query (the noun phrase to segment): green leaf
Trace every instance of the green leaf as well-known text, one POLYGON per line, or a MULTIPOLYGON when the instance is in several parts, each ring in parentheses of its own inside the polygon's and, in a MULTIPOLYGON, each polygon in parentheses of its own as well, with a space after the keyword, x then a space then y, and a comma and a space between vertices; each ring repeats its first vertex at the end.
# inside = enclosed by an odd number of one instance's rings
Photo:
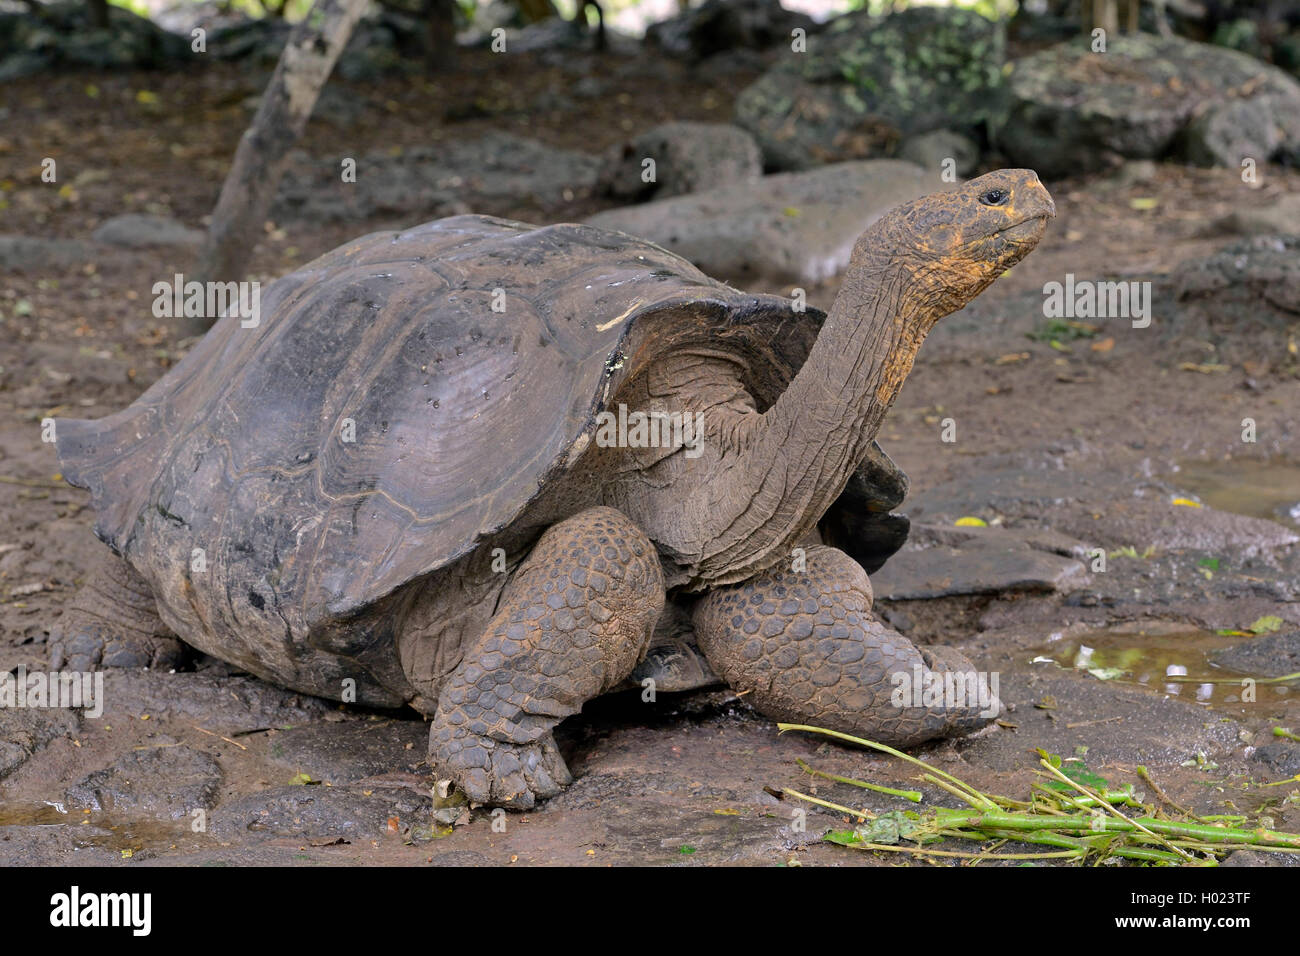
MULTIPOLYGON (((1089 770, 1083 762, 1074 757, 1062 763, 1058 768, 1065 776, 1079 784, 1097 791, 1104 792, 1109 786, 1109 782, 1103 777, 1089 770)), ((1045 785, 1054 790, 1068 792, 1076 792, 1070 786, 1062 781, 1048 781, 1045 785)))
POLYGON ((1123 676, 1128 672, 1126 669, 1117 667, 1097 667, 1087 669, 1087 672, 1101 681, 1113 680, 1123 676))
POLYGON ((889 845, 896 845, 903 839, 911 837, 918 829, 918 815, 914 813, 909 814, 902 811, 891 811, 861 825, 855 830, 857 841, 889 845))
POLYGON ((1249 630, 1256 635, 1275 632, 1281 629, 1283 622, 1280 617, 1272 615, 1267 615, 1259 618, 1249 626, 1249 630))

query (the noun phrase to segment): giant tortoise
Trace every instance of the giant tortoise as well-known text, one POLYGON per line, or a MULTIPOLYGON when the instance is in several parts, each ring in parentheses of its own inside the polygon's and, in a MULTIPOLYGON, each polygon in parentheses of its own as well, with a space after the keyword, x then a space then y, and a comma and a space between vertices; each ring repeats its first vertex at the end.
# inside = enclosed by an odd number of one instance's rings
POLYGON ((862 233, 829 315, 778 297, 739 293, 652 243, 582 225, 534 226, 471 214, 357 239, 270 286, 256 327, 226 316, 167 374, 127 409, 97 421, 58 420, 55 440, 66 480, 91 492, 105 558, 50 634, 54 666, 171 665, 183 642, 279 685, 330 698, 386 708, 408 705, 431 717, 430 760, 472 800, 527 808, 571 781, 551 731, 591 698, 635 680, 664 680, 664 690, 718 676, 765 714, 908 745, 982 726, 992 714, 976 700, 926 705, 891 694, 901 676, 974 672, 971 663, 949 648, 920 649, 872 617, 868 575, 906 534, 888 510, 901 499, 903 479, 873 441, 928 331, 1035 248, 1055 207, 1033 171, 1004 169, 893 209, 862 233))

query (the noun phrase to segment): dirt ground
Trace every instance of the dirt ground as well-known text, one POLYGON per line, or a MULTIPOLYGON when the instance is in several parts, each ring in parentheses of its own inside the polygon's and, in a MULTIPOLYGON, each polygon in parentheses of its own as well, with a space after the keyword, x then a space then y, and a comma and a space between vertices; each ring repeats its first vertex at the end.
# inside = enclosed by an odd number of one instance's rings
MULTIPOLYGON (((1158 299, 1151 329, 1110 321, 1089 337, 1051 344, 1028 336, 1042 326, 1042 284, 1065 275, 1154 279, 1226 242, 1210 225, 1230 210, 1265 207, 1300 187, 1298 174, 1269 168, 1251 189, 1232 171, 1160 166, 1143 182, 1116 175, 1049 183, 1059 212, 1040 248, 963 314, 948 318, 927 344, 879 439, 911 478, 912 519, 947 526, 967 514, 1021 534, 1048 530, 1112 553, 1108 570, 1069 590, 969 594, 878 602, 894 624, 916 639, 952 644, 1001 677, 1005 720, 971 738, 918 749, 923 758, 989 792, 1024 797, 1037 767, 1035 748, 1084 759, 1091 771, 1150 792, 1135 770, 1143 764, 1171 800, 1200 813, 1239 812, 1272 829, 1300 831, 1299 787, 1259 787, 1300 772, 1300 744, 1273 740, 1272 726, 1300 729, 1300 705, 1285 685, 1261 686, 1258 702, 1243 704, 1214 689, 1199 701, 1189 686, 1099 677, 1058 662, 1052 647, 1111 644, 1203 673, 1209 652, 1240 643, 1252 622, 1276 616, 1284 632, 1300 627, 1300 554, 1277 506, 1300 501, 1300 378, 1286 349, 1220 370, 1211 353, 1184 369, 1190 343, 1168 339, 1168 303, 1158 299), (1247 488, 1258 469, 1268 469, 1278 502, 1247 488), (1241 421, 1257 422, 1258 442, 1243 444, 1241 421), (1187 484, 1208 462, 1220 477, 1187 484), (941 440, 946 419, 955 423, 956 441, 941 440)), ((211 664, 191 674, 108 674, 109 709, 101 720, 31 713, 5 743, 17 755, 0 779, 0 862, 410 864, 896 864, 908 858, 849 851, 820 839, 844 818, 810 805, 804 827, 785 788, 879 811, 899 808, 897 800, 808 776, 797 765, 925 792, 927 804, 953 805, 900 762, 777 730, 724 689, 642 703, 637 696, 600 700, 562 728, 561 745, 578 781, 563 795, 530 814, 434 814, 423 750, 426 728, 414 714, 376 714, 303 698, 211 664), (137 789, 137 807, 80 808, 75 792, 93 772, 118 764, 113 786, 130 777, 128 757, 158 782, 137 789), (210 805, 202 830, 173 808, 210 805)), ((0 669, 45 667, 45 639, 96 550, 85 493, 63 486, 39 423, 48 416, 100 417, 126 405, 179 358, 177 335, 146 307, 151 282, 188 265, 183 255, 115 249, 90 265, 0 275, 0 669)), ((160 212, 196 226, 211 208, 260 79, 215 67, 195 74, 41 77, 5 86, 2 233, 85 239, 102 219, 125 211, 160 212), (41 156, 60 159, 63 188, 39 183, 41 156)), ((744 73, 702 85, 678 64, 606 65, 603 75, 621 89, 596 108, 546 107, 586 64, 534 69, 522 96, 487 56, 467 52, 460 73, 437 83, 398 81, 351 90, 371 107, 346 136, 371 144, 416 145, 503 129, 592 153, 666 118, 727 120, 744 73)), ((258 276, 278 276, 352 236, 400 223, 381 221, 307 229, 272 223, 256 255, 258 276)), ((601 199, 579 195, 548 219, 578 219, 602 207, 601 199)), ((341 132, 315 120, 303 148, 325 150, 341 132)), ((535 220, 544 212, 526 205, 475 211, 535 220)), ((831 286, 812 295, 825 307, 831 286)))

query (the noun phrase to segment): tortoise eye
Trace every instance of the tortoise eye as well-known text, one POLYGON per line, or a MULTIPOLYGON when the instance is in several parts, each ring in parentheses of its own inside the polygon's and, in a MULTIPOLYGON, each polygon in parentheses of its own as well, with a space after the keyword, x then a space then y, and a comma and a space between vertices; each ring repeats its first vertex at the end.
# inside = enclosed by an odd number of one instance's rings
POLYGON ((979 197, 980 203, 991 206, 997 206, 1005 204, 1009 197, 1009 192, 1001 188, 995 188, 989 190, 979 197))

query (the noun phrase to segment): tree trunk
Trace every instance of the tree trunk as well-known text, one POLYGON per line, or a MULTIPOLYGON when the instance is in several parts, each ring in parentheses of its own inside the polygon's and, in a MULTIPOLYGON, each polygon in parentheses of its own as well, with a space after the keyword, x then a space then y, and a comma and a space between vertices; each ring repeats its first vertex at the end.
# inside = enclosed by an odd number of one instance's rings
MULTIPOLYGON (((230 170, 222 188, 193 278, 201 282, 242 280, 285 168, 289 152, 301 137, 322 88, 369 0, 318 0, 301 23, 294 26, 252 122, 241 138, 230 170)), ((206 330, 216 317, 209 317, 188 328, 193 335, 206 330)))
POLYGON ((102 29, 109 27, 109 13, 107 0, 89 0, 89 16, 91 28, 102 29))
POLYGON ((454 70, 457 63, 457 51, 455 29, 455 0, 424 0, 423 9, 426 31, 426 40, 424 52, 425 65, 430 73, 454 70))

